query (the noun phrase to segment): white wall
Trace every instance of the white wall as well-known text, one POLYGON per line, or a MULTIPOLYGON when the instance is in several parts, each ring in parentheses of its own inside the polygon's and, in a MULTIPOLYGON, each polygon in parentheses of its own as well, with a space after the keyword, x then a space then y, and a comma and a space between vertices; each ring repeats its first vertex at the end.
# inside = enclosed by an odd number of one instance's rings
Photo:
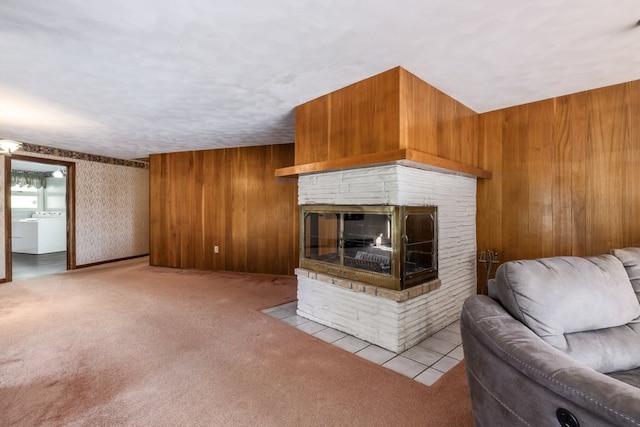
POLYGON ((57 178, 49 177, 45 179, 46 183, 46 186, 43 190, 43 209, 48 211, 53 210, 57 211, 66 209, 65 195, 66 197, 66 178, 57 178))

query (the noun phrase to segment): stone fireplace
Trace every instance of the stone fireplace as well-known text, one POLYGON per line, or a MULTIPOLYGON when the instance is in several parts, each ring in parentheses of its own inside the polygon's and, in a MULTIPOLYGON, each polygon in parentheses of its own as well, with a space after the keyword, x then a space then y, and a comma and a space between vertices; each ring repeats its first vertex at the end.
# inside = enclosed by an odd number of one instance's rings
POLYGON ((298 179, 298 205, 372 205, 421 207, 428 206, 437 207, 437 250, 438 276, 419 285, 397 290, 305 268, 299 268, 295 271, 298 278, 298 315, 342 331, 397 353, 410 347, 458 319, 464 299, 476 293, 476 177, 434 168, 394 164, 300 175, 298 179))

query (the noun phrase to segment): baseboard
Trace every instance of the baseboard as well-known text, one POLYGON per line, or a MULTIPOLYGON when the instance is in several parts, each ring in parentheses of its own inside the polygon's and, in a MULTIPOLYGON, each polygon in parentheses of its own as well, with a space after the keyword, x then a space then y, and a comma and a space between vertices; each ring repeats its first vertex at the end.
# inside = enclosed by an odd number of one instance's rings
POLYGON ((117 262, 140 258, 148 256, 150 254, 146 254, 138 255, 103 261, 98 262, 79 265, 76 265, 75 269, 79 269, 98 266, 101 265, 117 262))

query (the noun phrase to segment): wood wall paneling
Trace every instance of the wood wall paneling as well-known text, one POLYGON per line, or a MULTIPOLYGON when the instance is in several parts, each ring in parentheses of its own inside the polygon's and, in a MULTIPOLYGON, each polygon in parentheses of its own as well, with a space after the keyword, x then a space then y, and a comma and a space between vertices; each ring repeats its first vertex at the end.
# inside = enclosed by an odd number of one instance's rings
POLYGON ((466 164, 478 167, 479 166, 477 146, 478 146, 478 123, 479 119, 477 113, 456 101, 456 111, 454 125, 456 132, 454 132, 455 140, 453 150, 453 160, 466 164))
POLYGON ((405 70, 401 75, 400 100, 401 104, 401 138, 400 147, 414 149, 430 154, 438 156, 438 125, 437 121, 438 111, 438 95, 435 89, 405 70))
POLYGON ((508 259, 526 258, 529 251, 529 180, 527 163, 528 141, 528 109, 526 105, 505 111, 505 121, 503 125, 503 204, 502 214, 503 222, 503 258, 508 259))
POLYGON ((638 120, 640 113, 640 83, 636 82, 627 84, 628 96, 627 121, 629 128, 629 141, 627 154, 630 163, 629 172, 629 186, 628 191, 630 204, 627 218, 629 221, 628 225, 629 233, 626 233, 625 246, 632 246, 640 243, 640 221, 636 220, 640 217, 640 120, 638 120))
MULTIPOLYGON (((437 151, 435 154, 443 158, 452 159, 456 149, 453 147, 455 140, 455 112, 456 112, 454 99, 437 97, 436 106, 436 120, 437 134, 436 141, 437 151)), ((415 142, 420 143, 420 141, 415 142)))
POLYGON ((588 131, 587 138, 588 149, 587 154, 587 170, 591 172, 587 177, 587 233, 587 251, 606 251, 618 244, 623 236, 623 216, 628 214, 626 199, 627 186, 625 181, 626 171, 624 164, 627 145, 628 125, 625 112, 625 85, 619 85, 591 92, 588 97, 587 104, 588 131))
MULTIPOLYGON (((483 115, 483 120, 479 120, 479 144, 478 157, 479 163, 492 171, 492 179, 483 179, 478 181, 476 228, 478 247, 478 252, 491 250, 498 253, 499 258, 503 258, 502 219, 503 200, 502 193, 503 189, 502 184, 502 130, 504 118, 504 111, 496 111, 483 115)), ((478 292, 486 294, 486 265, 478 263, 478 292)), ((491 269, 495 271, 495 265, 491 269)))
MULTIPOLYGON (((595 255, 617 247, 640 246, 640 227, 635 220, 640 210, 640 125, 635 119, 640 112, 640 82, 633 82, 477 115, 434 89, 398 68, 296 108, 296 145, 154 155, 151 159, 151 260, 154 265, 292 274, 298 260, 298 225, 295 182, 272 178, 275 169, 360 155, 404 149, 420 151, 492 171, 492 180, 478 180, 477 249, 499 251, 501 261, 560 255, 595 255), (215 243, 220 243, 220 255, 211 254, 215 243), (258 220, 255 212, 263 213, 258 220)), ((479 291, 484 291, 484 275, 479 267, 479 291)))
POLYGON ((299 165, 385 151, 397 148, 399 121, 398 89, 399 69, 396 68, 356 83, 296 107, 295 165, 299 165))
POLYGON ((295 109, 295 164, 298 165, 329 159, 329 135, 331 131, 329 116, 330 96, 326 95, 298 106, 295 109))
POLYGON ((152 265, 209 270, 222 270, 291 275, 297 265, 298 225, 296 181, 276 179, 273 175, 275 169, 291 164, 294 156, 294 146, 279 145, 152 155, 150 168, 151 238, 150 261, 152 265), (219 253, 213 251, 217 244, 219 253))
MULTIPOLYGON (((315 172, 317 168, 342 168, 338 162, 349 161, 356 164, 360 159, 372 159, 368 156, 384 153, 396 153, 400 150, 410 150, 415 153, 422 153, 478 168, 478 114, 399 66, 296 107, 296 146, 295 165, 302 168, 312 164, 315 172)), ((295 168, 294 173, 302 173, 300 168, 295 168)), ((288 171, 281 171, 281 175, 292 174, 288 171)))
POLYGON ((550 165, 552 173, 551 194, 551 225, 552 247, 547 253, 572 253, 571 247, 572 237, 572 216, 571 185, 572 181, 571 164, 572 151, 569 116, 569 106, 568 97, 561 97, 554 100, 553 109, 546 109, 552 113, 552 117, 547 117, 552 127, 552 135, 548 141, 551 146, 552 158, 550 165))
POLYGON ((474 166, 478 166, 478 137, 478 116, 475 112, 444 93, 401 68, 400 92, 401 118, 401 132, 400 147, 408 148, 474 166))
POLYGON ((565 252, 567 247, 559 248, 554 254, 585 255, 589 253, 586 243, 587 230, 586 217, 587 195, 587 163, 586 159, 587 147, 587 130, 586 103, 587 93, 568 96, 568 106, 569 138, 571 150, 571 185, 570 189, 571 197, 571 245, 570 252, 565 252))
POLYGON ((329 160, 380 152, 398 148, 399 132, 399 102, 398 98, 399 76, 399 69, 395 68, 387 72, 372 77, 346 87, 329 95, 330 102, 329 113, 329 160))
MULTIPOLYGON (((243 271, 243 265, 247 269, 252 268, 247 265, 249 246, 254 243, 249 240, 249 225, 247 222, 248 217, 247 212, 249 199, 247 194, 249 189, 248 184, 248 158, 242 156, 241 149, 230 149, 227 161, 228 166, 227 171, 230 177, 228 184, 229 192, 225 195, 230 202, 226 210, 226 222, 227 226, 225 234, 225 252, 228 269, 234 271, 243 271)), ((255 208, 261 208, 256 205, 255 208)))
POLYGON ((524 156, 529 184, 528 214, 530 255, 537 258, 546 256, 553 253, 553 201, 554 167, 555 161, 554 156, 555 146, 553 142, 554 123, 553 118, 553 109, 548 107, 548 103, 538 102, 528 105, 528 120, 527 151, 524 156))
MULTIPOLYGON (((501 253, 500 261, 564 255, 584 256, 606 253, 612 248, 640 246, 640 227, 635 220, 640 209, 640 126, 635 119, 640 113, 640 82, 637 81, 487 113, 479 115, 478 151, 479 167, 493 171, 493 180, 478 182, 478 251, 495 247, 501 253)), ((479 274, 479 290, 484 291, 484 278, 479 274)))
POLYGON ((202 166, 202 178, 199 192, 196 196, 203 200, 201 213, 199 219, 204 234, 199 249, 202 253, 201 257, 202 269, 209 270, 218 270, 225 269, 226 263, 225 257, 228 250, 225 238, 227 208, 229 204, 227 194, 227 183, 229 179, 227 161, 229 150, 209 150, 199 152, 202 166), (214 249, 217 245, 219 251, 216 255, 214 249))
POLYGON ((477 134, 478 118, 475 112, 400 67, 392 69, 296 107, 296 148, 295 165, 301 165, 395 151, 399 149, 410 149, 477 167, 477 134))

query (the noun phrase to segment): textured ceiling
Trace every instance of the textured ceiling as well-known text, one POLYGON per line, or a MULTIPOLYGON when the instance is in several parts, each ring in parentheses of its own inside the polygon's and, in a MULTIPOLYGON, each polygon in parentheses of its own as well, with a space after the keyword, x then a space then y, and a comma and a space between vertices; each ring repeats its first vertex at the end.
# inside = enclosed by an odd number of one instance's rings
POLYGON ((543 2, 512 0, 428 0, 424 1, 354 0, 237 0, 233 2, 214 0, 1 0, 0 9, 0 137, 31 143, 121 158, 141 158, 151 153, 293 142, 293 108, 298 104, 399 65, 478 112, 483 112, 565 94, 640 79, 640 2, 636 0, 550 0, 543 2))

